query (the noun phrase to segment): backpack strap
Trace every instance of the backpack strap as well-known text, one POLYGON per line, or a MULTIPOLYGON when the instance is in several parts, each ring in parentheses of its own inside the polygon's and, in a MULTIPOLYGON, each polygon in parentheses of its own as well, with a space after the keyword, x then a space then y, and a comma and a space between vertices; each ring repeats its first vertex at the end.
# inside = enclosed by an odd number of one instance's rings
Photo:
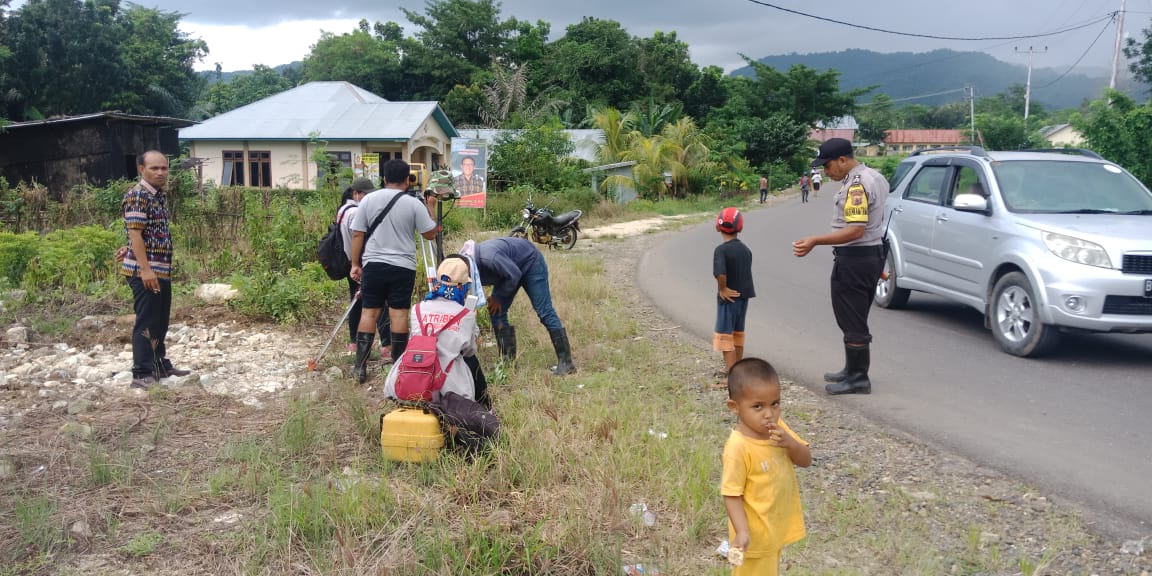
POLYGON ((379 215, 372 223, 366 232, 365 236, 364 245, 366 246, 368 241, 376 229, 382 222, 386 216, 401 197, 407 195, 407 193, 403 191, 398 191, 391 201, 390 201, 379 215))
POLYGON ((345 216, 348 209, 352 207, 359 207, 355 204, 345 204, 339 209, 338 213, 337 224, 342 226, 342 221, 345 216))

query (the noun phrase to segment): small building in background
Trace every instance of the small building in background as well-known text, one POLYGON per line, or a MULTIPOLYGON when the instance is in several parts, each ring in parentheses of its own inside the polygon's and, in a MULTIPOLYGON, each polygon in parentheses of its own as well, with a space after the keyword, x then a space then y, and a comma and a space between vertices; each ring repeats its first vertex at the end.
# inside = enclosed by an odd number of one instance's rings
MULTIPOLYGON (((909 154, 917 150, 963 145, 968 144, 968 137, 965 130, 947 129, 909 129, 907 130, 888 130, 884 143, 886 154, 909 154)), ((862 148, 862 154, 859 149, 857 153, 866 156, 880 156, 880 149, 878 145, 871 144, 862 148)))
POLYGON ((1048 141, 1051 146, 1059 148, 1066 147, 1079 147, 1084 145, 1084 137, 1070 124, 1066 123, 1042 127, 1040 131, 1041 135, 1048 141))
POLYGON ((180 140, 188 143, 190 156, 201 163, 204 181, 226 186, 316 188, 319 177, 334 169, 348 168, 356 175, 375 176, 386 161, 394 159, 423 164, 432 171, 448 166, 452 138, 459 135, 437 102, 391 102, 348 82, 310 82, 225 113, 180 131, 180 140), (321 145, 327 158, 319 161, 315 157, 321 145))
POLYGON ((637 164, 635 160, 615 163, 586 168, 583 172, 590 175, 592 189, 607 198, 619 203, 626 203, 637 199, 638 195, 633 183, 633 167, 637 164))
POLYGON ((155 148, 171 158, 179 154, 178 129, 189 126, 194 122, 175 118, 131 115, 114 112, 101 112, 90 114, 8 124, 0 133, 0 175, 11 185, 21 182, 39 184, 46 187, 53 198, 61 199, 76 186, 85 185, 101 186, 118 179, 134 179, 138 176, 136 154, 155 148))
MULTIPOLYGON (((566 129, 562 131, 573 144, 575 149, 567 156, 572 159, 582 160, 592 163, 596 162, 596 151, 604 142, 604 131, 599 129, 566 129)), ((460 137, 487 141, 489 151, 494 149, 499 139, 509 134, 515 134, 518 130, 488 129, 480 129, 468 128, 458 130, 460 137)))

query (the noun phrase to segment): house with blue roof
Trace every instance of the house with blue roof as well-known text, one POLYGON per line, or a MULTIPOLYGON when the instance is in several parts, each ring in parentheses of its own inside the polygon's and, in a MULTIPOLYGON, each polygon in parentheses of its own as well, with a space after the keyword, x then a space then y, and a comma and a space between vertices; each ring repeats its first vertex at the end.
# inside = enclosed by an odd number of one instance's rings
POLYGON ((310 82, 180 130, 178 139, 188 144, 190 156, 200 161, 202 180, 224 186, 315 188, 320 174, 334 166, 344 166, 359 171, 366 156, 378 155, 380 165, 393 158, 423 164, 433 170, 448 166, 451 141, 458 133, 437 102, 391 102, 347 82, 310 82), (315 156, 322 145, 329 162, 317 162, 315 156))

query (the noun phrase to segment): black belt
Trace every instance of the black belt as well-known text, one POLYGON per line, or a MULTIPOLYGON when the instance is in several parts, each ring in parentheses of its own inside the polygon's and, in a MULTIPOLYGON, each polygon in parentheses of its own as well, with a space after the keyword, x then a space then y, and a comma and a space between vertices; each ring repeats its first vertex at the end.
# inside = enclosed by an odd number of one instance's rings
POLYGON ((883 245, 855 245, 853 246, 833 247, 833 254, 840 256, 874 256, 882 254, 883 245))

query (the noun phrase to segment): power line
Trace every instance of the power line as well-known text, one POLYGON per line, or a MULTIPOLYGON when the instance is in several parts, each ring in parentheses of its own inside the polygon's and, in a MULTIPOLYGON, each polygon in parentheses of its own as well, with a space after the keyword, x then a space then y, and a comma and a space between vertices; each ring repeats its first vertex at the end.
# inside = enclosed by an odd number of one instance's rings
MULTIPOLYGON (((898 98, 889 100, 890 103, 894 103, 925 98, 936 96, 949 94, 966 91, 967 87, 963 88, 949 90, 914 96, 898 98)), ((870 106, 875 104, 875 99, 866 103, 859 104, 861 106, 870 106)))
POLYGON ((1103 35, 1103 34, 1111 25, 1113 21, 1109 21, 1101 30, 1096 37, 1088 47, 1072 65, 1054 80, 1044 85, 1037 88, 1037 90, 1044 89, 1053 85, 1061 80, 1077 67, 1103 35))
POLYGON ((1042 33, 1027 35, 995 37, 953 37, 914 33, 891 30, 857 24, 794 10, 759 0, 747 0, 752 3, 777 10, 818 20, 871 31, 903 36, 942 40, 959 41, 1019 40, 1053 36, 1085 28, 1104 20, 1110 20, 1114 17, 1115 11, 1085 24, 1042 33))

